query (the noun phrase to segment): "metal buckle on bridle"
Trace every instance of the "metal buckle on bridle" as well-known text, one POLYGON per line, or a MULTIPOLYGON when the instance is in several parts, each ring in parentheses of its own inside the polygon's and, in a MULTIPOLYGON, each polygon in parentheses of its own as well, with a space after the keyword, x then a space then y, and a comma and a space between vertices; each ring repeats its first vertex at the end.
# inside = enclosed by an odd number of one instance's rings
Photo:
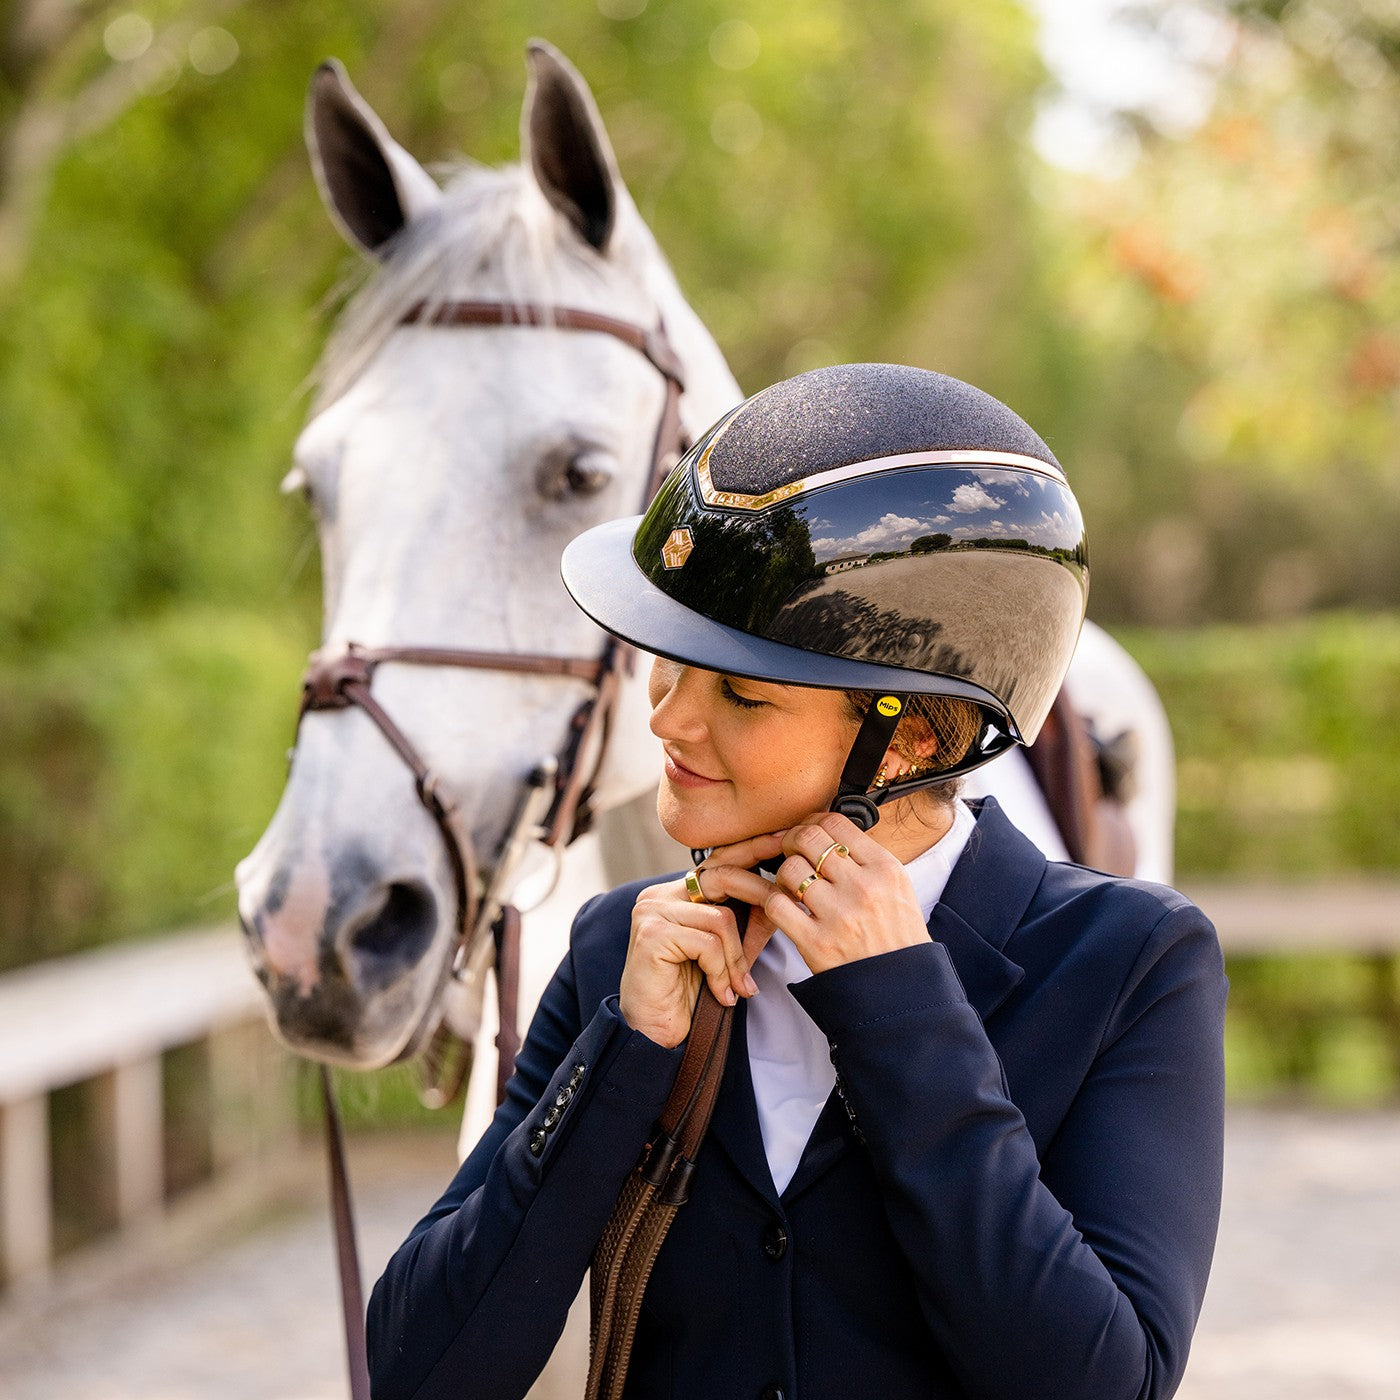
POLYGON ((489 882, 480 899, 475 925, 458 944, 451 967, 452 976, 460 981, 466 974, 469 951, 484 945, 514 887, 515 877, 531 846, 536 844, 545 845, 555 856, 556 870, 543 899, 552 891, 558 877, 557 862, 562 855, 559 846, 547 844, 548 830, 546 820, 558 790, 558 761, 549 755, 530 773, 520 805, 493 865, 489 882))
POLYGON ((311 653, 302 681, 302 710, 328 710, 351 707, 355 702, 346 692, 346 687, 353 684, 370 686, 376 662, 364 656, 356 643, 351 643, 341 652, 328 652, 322 648, 311 653))

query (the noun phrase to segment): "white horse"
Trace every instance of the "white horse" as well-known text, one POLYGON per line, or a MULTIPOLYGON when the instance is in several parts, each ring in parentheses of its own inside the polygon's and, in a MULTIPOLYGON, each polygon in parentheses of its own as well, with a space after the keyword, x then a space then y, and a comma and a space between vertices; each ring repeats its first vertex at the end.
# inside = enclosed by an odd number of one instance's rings
MULTIPOLYGON (((720 351, 688 304, 623 184, 588 86, 557 51, 535 40, 522 119, 522 164, 500 170, 465 166, 442 187, 396 142, 334 64, 317 71, 308 102, 307 137, 320 192, 339 231, 378 266, 329 341, 316 402, 283 488, 305 492, 319 525, 324 577, 323 650, 399 644, 585 657, 599 654, 603 640, 563 593, 557 562, 566 542, 591 524, 640 510, 665 383, 647 358, 612 336, 559 327, 404 324, 411 308, 456 300, 581 309, 664 330, 683 367, 682 425, 695 436, 741 397, 720 351)), ((279 1035, 296 1051, 348 1067, 376 1068, 413 1052, 442 1017, 488 1045, 494 1008, 447 975, 456 936, 456 884, 446 845, 397 755, 360 710, 305 714, 284 795, 266 833, 238 869, 239 910, 279 1035)), ((384 663, 372 691, 454 799, 477 853, 497 852, 540 756, 560 751, 587 687, 581 680, 384 663)), ((658 832, 651 804, 662 756, 646 725, 645 666, 625 681, 598 779, 599 833, 576 840, 563 857, 556 888, 526 919, 520 997, 525 1022, 564 950, 570 918, 585 897, 624 878, 678 867, 686 855, 658 832)), ((1173 807, 1171 743, 1159 702, 1140 670, 1102 631, 1087 627, 1070 674, 1071 699, 1108 734, 1135 730, 1140 748, 1138 794, 1129 809, 1143 875, 1169 877, 1173 807)), ((1023 760, 1012 754, 974 776, 971 792, 992 791, 1053 856, 1064 852, 1023 760)), ((461 1143, 465 1154, 489 1120, 495 1093, 490 1074, 473 1074, 461 1143)))

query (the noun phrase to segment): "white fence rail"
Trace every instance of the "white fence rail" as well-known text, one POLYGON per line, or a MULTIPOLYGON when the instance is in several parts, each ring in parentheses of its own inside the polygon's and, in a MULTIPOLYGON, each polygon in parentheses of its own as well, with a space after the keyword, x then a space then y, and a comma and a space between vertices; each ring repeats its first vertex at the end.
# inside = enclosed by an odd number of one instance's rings
MULTIPOLYGON (((159 1213, 166 1199, 163 1058, 170 1051, 197 1043, 208 1048, 212 1164, 216 1172, 285 1134, 289 1126, 283 1058, 266 1031, 262 996, 248 969, 238 933, 230 926, 178 934, 47 962, 0 977, 0 1283, 11 1288, 44 1281, 55 1255, 49 1100, 54 1092, 75 1084, 91 1085, 95 1146, 105 1166, 106 1215, 116 1229, 159 1213)), ((1394 970, 1400 950, 1400 881, 1373 880, 1296 886, 1229 882, 1192 885, 1189 891, 1214 920, 1228 953, 1343 952, 1370 955, 1394 970)), ((1389 1008, 1400 1028, 1400 1007, 1389 1008)))
POLYGON ((1232 881, 1188 883, 1185 891, 1215 923, 1226 953, 1308 953, 1337 952, 1385 955, 1400 953, 1400 879, 1338 877, 1324 882, 1232 881))
POLYGON ((161 1211, 166 1196, 163 1055, 182 1046, 205 1045, 212 1098, 210 1153, 215 1170, 244 1155, 251 1141, 287 1119, 270 1037, 265 1028, 262 998, 232 926, 179 934, 46 962, 0 977, 0 1280, 12 1288, 44 1281, 55 1252, 49 1097, 69 1085, 90 1084, 94 1147, 104 1167, 103 1191, 110 1223, 117 1229, 161 1211))

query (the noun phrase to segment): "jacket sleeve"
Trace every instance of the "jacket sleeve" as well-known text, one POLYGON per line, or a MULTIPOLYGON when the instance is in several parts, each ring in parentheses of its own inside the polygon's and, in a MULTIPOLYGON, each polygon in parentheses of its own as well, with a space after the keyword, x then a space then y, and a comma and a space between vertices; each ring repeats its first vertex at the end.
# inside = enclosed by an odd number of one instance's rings
POLYGON ((393 1256, 371 1296, 368 1312, 369 1367, 374 1400, 504 1400, 523 1396, 550 1356, 621 1188, 669 1094, 680 1056, 630 1029, 610 996, 581 1030, 572 951, 547 989, 518 1057, 504 1104, 445 1192, 393 1256))
POLYGON ((834 968, 792 988, 832 1044, 841 1085, 868 1147, 893 1230, 913 1270, 925 1319, 970 1396, 999 1400, 1035 1395, 1041 1400, 1167 1400, 1180 1382, 1207 1278, 1218 1218, 1223 1148, 1223 972, 1215 931, 1199 910, 1184 902, 1161 913, 1120 991, 1089 1070, 1041 1161, 1021 1112, 1009 1097, 1003 1069, 942 945, 934 942, 834 968))

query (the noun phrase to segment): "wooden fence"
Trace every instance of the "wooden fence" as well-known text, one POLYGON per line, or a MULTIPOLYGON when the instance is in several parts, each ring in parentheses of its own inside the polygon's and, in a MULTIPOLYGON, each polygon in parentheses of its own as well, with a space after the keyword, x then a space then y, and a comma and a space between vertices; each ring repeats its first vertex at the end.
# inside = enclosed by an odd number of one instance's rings
POLYGON ((1279 881, 1187 882, 1185 892, 1212 918, 1227 954, 1339 952, 1393 956, 1400 953, 1400 880, 1338 878, 1323 882, 1290 884, 1279 881))
POLYGON ((50 1122, 56 1094, 81 1085, 81 1151, 85 1217, 117 1230, 161 1212, 171 1191, 191 1174, 171 1149, 191 1125, 166 1121, 178 1097, 171 1094, 171 1058, 196 1051, 201 1067, 197 1089, 203 1175, 222 1173, 291 1130, 285 1061, 266 1028, 261 993, 246 963, 237 931, 228 926, 185 933, 46 962, 0 977, 0 1279, 11 1290, 43 1283, 55 1255, 54 1125, 50 1122))

